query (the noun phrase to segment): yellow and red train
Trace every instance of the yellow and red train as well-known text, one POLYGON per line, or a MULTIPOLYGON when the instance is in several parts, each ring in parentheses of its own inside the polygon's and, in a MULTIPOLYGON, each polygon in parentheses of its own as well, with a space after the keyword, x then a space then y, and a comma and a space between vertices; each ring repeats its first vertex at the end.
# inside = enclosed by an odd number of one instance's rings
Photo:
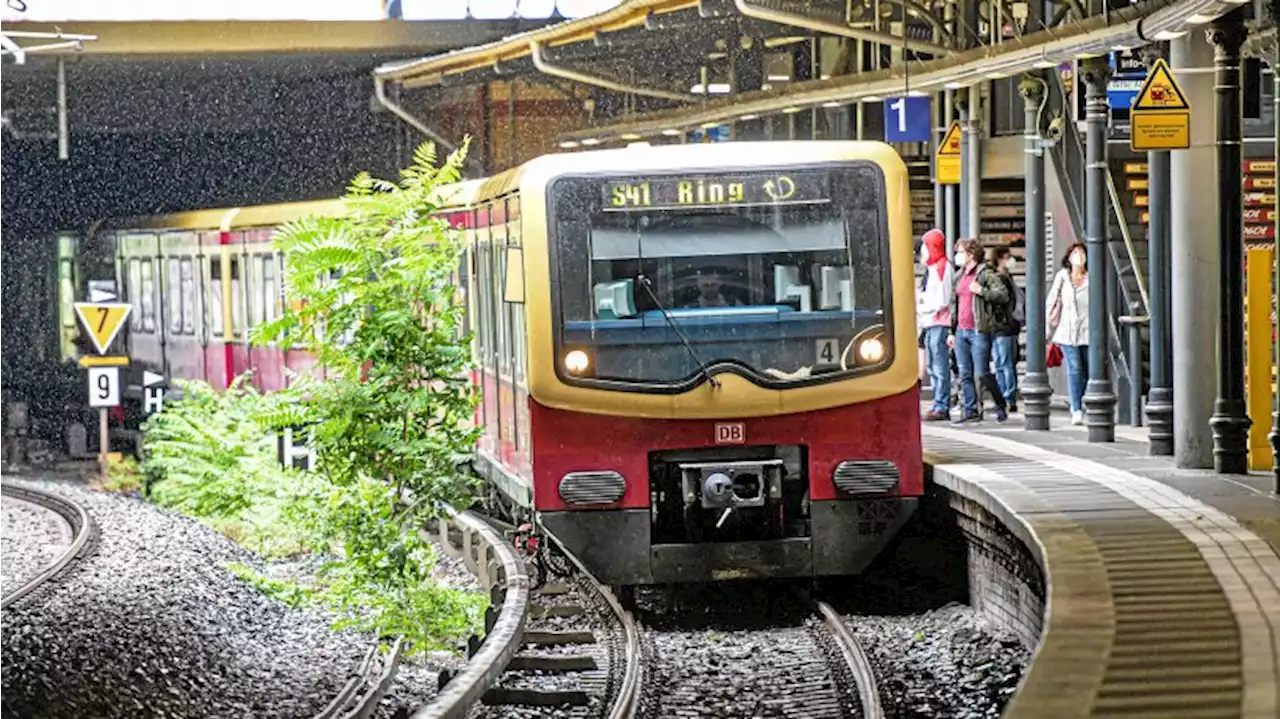
MULTIPOLYGON (((483 394, 475 419, 485 427, 473 462, 497 501, 551 532, 604 581, 618 585, 706 581, 732 578, 845 575, 860 572, 911 516, 922 487, 908 178, 903 162, 889 145, 853 141, 647 146, 541 157, 500 175, 451 187, 444 215, 467 236, 460 275, 474 339, 475 379, 483 394)), ((134 308, 126 341, 135 365, 223 386, 245 370, 264 391, 282 387, 286 369, 322 371, 305 352, 248 345, 247 327, 280 313, 283 262, 269 240, 278 224, 311 213, 340 213, 341 200, 163 215, 105 223, 96 241, 112 248, 117 286, 134 308)))

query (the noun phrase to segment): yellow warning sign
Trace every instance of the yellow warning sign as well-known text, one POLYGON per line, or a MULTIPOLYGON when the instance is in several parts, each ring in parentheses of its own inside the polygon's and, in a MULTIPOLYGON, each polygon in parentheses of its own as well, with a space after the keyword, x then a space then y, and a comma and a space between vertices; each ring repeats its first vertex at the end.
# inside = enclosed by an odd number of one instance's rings
POLYGON ((88 332, 99 354, 105 354, 122 327, 131 310, 131 305, 122 303, 75 303, 75 309, 83 325, 88 332))
POLYGON ((1174 79, 1168 65, 1162 58, 1157 58, 1147 76, 1131 109, 1133 111, 1156 110, 1161 111, 1182 110, 1189 111, 1191 108, 1184 94, 1174 79))
POLYGON ((1166 62, 1162 59, 1157 59, 1148 74, 1131 109, 1130 122, 1130 146, 1134 152, 1185 149, 1190 148, 1190 131, 1191 109, 1185 95, 1175 80, 1166 62))
POLYGON ((944 185, 956 185, 960 183, 961 167, 961 132, 959 121, 952 123, 939 146, 936 155, 936 173, 935 183, 944 185))

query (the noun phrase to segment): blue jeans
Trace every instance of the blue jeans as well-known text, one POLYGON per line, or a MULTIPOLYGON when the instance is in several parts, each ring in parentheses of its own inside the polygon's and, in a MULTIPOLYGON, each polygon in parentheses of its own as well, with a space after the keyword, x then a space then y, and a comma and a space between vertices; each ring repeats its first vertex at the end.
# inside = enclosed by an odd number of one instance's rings
POLYGON ((979 385, 990 391, 998 407, 1003 409, 1005 405, 1004 397, 999 391, 992 375, 988 372, 991 356, 991 335, 980 333, 974 330, 957 330, 956 335, 955 349, 963 396, 963 417, 975 417, 980 415, 980 404, 977 389, 979 385))
POLYGON ((1007 403, 1015 403, 1017 398, 1016 358, 1017 348, 1017 337, 996 335, 992 346, 995 368, 995 376, 999 389, 1007 403))
POLYGON ((924 336, 928 370, 933 390, 933 398, 932 411, 948 415, 950 408, 950 391, 951 377, 949 355, 949 349, 947 345, 948 328, 943 326, 935 326, 924 329, 924 336))
POLYGON ((1067 374, 1068 389, 1071 411, 1076 412, 1083 411, 1083 399, 1088 379, 1088 345, 1077 346, 1061 344, 1059 346, 1063 354, 1063 359, 1067 374))

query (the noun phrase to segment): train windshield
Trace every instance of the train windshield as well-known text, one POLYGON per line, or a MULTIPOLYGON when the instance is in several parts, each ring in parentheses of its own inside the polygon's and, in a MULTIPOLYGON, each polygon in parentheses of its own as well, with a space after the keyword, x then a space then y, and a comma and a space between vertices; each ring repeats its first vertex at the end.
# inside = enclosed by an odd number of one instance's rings
POLYGON ((733 371, 764 385, 810 382, 885 366, 891 343, 885 335, 869 351, 856 348, 873 328, 890 326, 886 316, 889 250, 884 208, 883 176, 876 165, 863 163, 832 168, 716 175, 707 174, 561 179, 552 185, 553 300, 556 310, 561 375, 572 381, 622 383, 659 390, 692 384, 716 372, 733 371))

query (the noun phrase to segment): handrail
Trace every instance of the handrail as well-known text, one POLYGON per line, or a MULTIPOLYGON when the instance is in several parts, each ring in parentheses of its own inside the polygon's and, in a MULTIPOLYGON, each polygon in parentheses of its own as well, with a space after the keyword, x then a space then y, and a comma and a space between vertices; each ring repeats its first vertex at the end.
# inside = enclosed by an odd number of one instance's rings
POLYGON ((1111 167, 1108 165, 1105 169, 1108 189, 1114 213, 1117 219, 1125 246, 1129 256, 1131 268, 1135 278, 1139 293, 1143 312, 1150 313, 1150 303, 1144 274, 1138 265, 1136 250, 1133 243, 1127 219, 1123 214, 1111 167))

